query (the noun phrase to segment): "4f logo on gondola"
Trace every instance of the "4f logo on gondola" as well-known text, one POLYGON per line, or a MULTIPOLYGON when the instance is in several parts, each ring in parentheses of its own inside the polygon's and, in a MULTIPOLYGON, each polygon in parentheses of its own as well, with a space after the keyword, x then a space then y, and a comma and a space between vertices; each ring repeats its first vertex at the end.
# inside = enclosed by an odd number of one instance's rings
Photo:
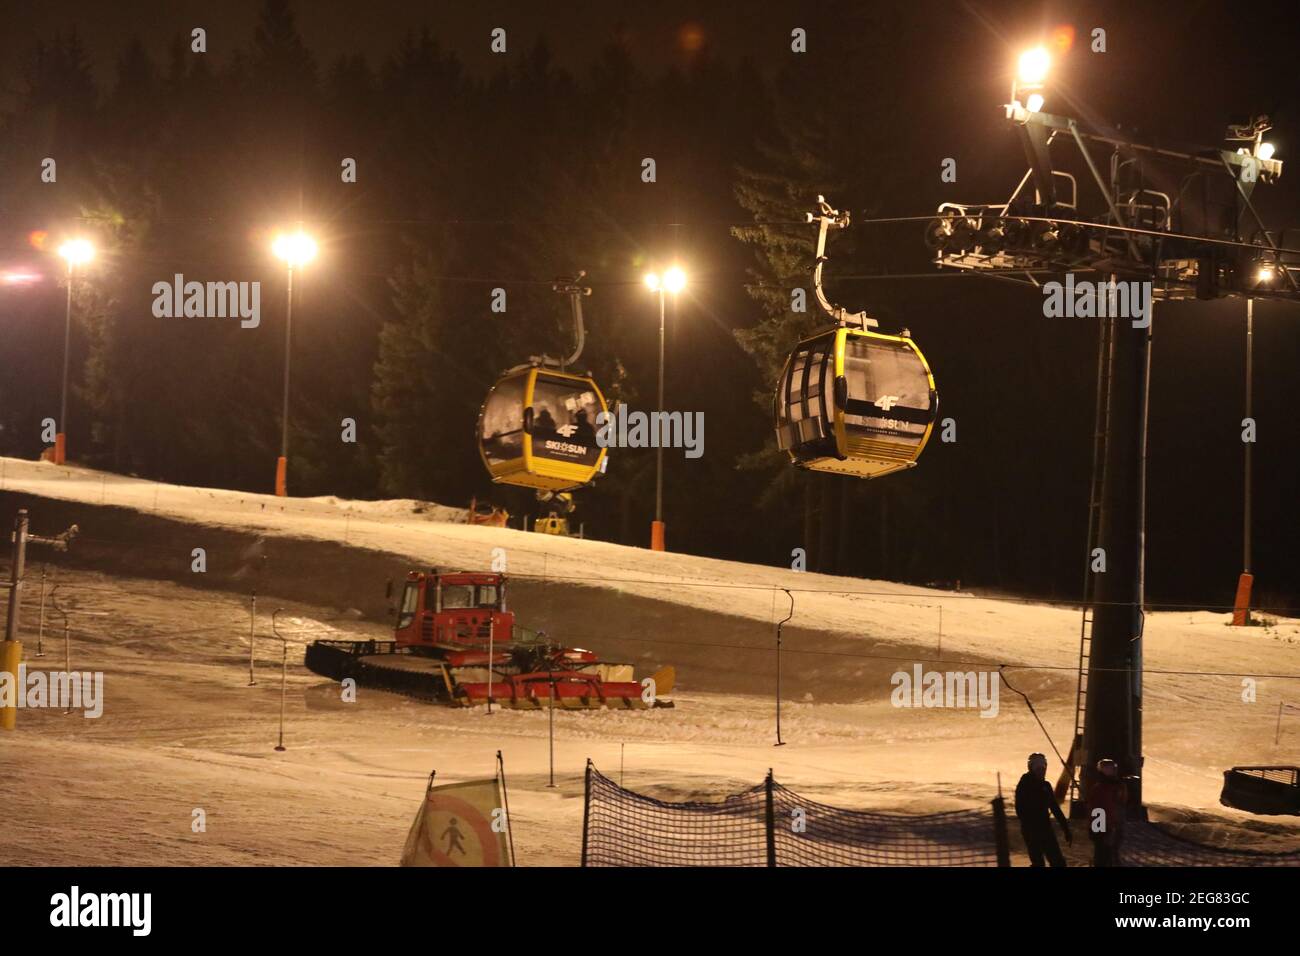
POLYGON ((882 395, 872 404, 884 411, 890 411, 900 400, 900 396, 894 395, 882 395))
POLYGON ((572 437, 577 432, 577 426, 574 424, 564 424, 556 426, 555 430, 558 434, 566 438, 572 437))

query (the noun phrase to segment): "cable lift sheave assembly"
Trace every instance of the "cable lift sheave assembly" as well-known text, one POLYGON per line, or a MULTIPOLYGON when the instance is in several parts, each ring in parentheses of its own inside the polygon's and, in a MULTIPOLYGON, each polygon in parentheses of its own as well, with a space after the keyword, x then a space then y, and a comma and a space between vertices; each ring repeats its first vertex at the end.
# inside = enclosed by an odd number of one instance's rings
POLYGON ((915 466, 929 439, 937 415, 938 401, 933 375, 925 357, 906 329, 895 335, 873 331, 879 323, 862 312, 850 313, 828 301, 821 283, 828 229, 848 227, 849 215, 833 209, 819 196, 817 213, 807 213, 807 221, 819 223, 816 262, 813 273, 815 298, 836 324, 801 340, 786 361, 774 398, 773 415, 778 446, 799 468, 873 479, 915 466))
POLYGON ((1292 242, 1278 242, 1265 226, 1252 200, 1256 184, 1277 181, 1283 169, 1263 135, 1271 128, 1267 116, 1227 129, 1228 147, 1175 147, 1137 142, 1111 130, 1093 130, 1074 118, 1043 112, 1047 56, 1031 80, 1016 79, 1003 112, 1019 139, 1030 166, 1005 202, 978 204, 944 202, 926 227, 925 240, 937 265, 1037 284, 1035 273, 1090 272, 1125 280, 1151 281, 1154 300, 1203 299, 1234 296, 1297 298, 1300 294, 1295 272, 1300 265, 1292 242), (1076 167, 1100 194, 1102 206, 1090 213, 1082 210, 1079 179, 1058 165, 1061 144, 1076 147, 1076 167), (1099 165, 1092 152, 1109 150, 1108 167, 1099 165))
POLYGON ((598 416, 609 411, 605 398, 589 373, 579 374, 568 370, 580 357, 586 340, 580 300, 592 291, 580 284, 585 272, 575 278, 558 280, 552 288, 571 298, 576 337, 575 351, 567 357, 533 356, 528 363, 509 369, 493 386, 483 404, 478 421, 479 453, 494 483, 532 488, 540 492, 566 492, 592 483, 607 467, 607 450, 597 443, 598 416))

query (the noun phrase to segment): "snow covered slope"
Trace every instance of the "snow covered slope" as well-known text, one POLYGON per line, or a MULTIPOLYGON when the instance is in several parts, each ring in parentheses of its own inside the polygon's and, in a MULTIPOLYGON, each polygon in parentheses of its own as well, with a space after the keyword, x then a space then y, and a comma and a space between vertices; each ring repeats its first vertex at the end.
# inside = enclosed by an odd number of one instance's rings
MULTIPOLYGON (((496 748, 506 753, 522 863, 573 863, 577 855, 582 763, 590 755, 609 774, 625 760, 630 784, 667 797, 741 789, 774 765, 779 779, 827 803, 918 810, 980 805, 1020 775, 1026 752, 1050 749, 1022 700, 1004 687, 994 720, 969 710, 892 707, 892 674, 913 669, 966 670, 1006 663, 1013 685, 1028 693, 1059 746, 1072 729, 1079 611, 673 554, 455 523, 464 512, 413 502, 306 500, 173 486, 50 464, 0 459, 0 492, 78 503, 67 515, 105 529, 109 505, 184 524, 166 528, 219 528, 284 542, 322 578, 320 594, 277 593, 272 578, 260 604, 258 684, 247 687, 248 605, 238 587, 198 589, 123 572, 58 571, 72 618, 73 665, 106 673, 105 717, 90 721, 49 711, 24 713, 16 734, 0 735, 0 758, 14 782, 20 824, 0 836, 0 857, 19 862, 392 863, 430 767, 450 782, 489 773, 496 748), (300 669, 301 644, 290 645, 288 752, 275 754, 280 643, 267 632, 266 612, 282 603, 295 642, 338 632, 380 637, 384 623, 339 616, 374 590, 379 567, 430 566, 486 568, 503 548, 521 616, 645 662, 678 662, 682 677, 677 709, 633 713, 556 715, 557 790, 548 787, 547 715, 462 713, 368 691, 356 704, 340 703, 336 687, 300 669), (771 637, 790 606, 783 587, 795 595, 795 615, 786 631, 783 748, 775 751, 771 637), (193 836, 188 815, 200 806, 225 824, 193 836)), ((1266 628, 1228 629, 1224 613, 1151 614, 1146 630, 1147 799, 1192 809, 1164 812, 1252 820, 1216 805, 1222 770, 1234 764, 1297 762, 1300 727, 1284 721, 1279 745, 1273 745, 1278 702, 1300 702, 1300 681, 1265 675, 1300 675, 1300 626, 1288 620, 1266 628), (1256 679, 1256 699, 1243 701, 1242 677, 1256 679)), ((32 501, 40 531, 52 531, 49 502, 32 501)), ((55 634, 48 666, 57 668, 63 644, 55 634)), ((188 556, 189 538, 169 543, 188 556)))

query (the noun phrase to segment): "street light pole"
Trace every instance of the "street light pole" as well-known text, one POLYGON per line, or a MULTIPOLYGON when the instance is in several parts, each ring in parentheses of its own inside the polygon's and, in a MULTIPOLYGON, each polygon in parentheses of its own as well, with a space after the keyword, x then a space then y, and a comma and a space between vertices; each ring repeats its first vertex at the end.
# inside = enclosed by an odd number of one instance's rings
MULTIPOLYGON (((1252 558, 1252 529, 1253 433, 1248 441, 1243 434, 1244 455, 1243 530, 1243 569, 1240 575, 1234 602, 1232 625, 1237 626, 1250 625, 1250 606, 1253 587, 1252 558)), ((1244 429, 1253 417, 1253 297, 1246 297, 1246 312, 1245 418, 1244 429)))
POLYGON ((317 249, 315 241, 300 229, 295 234, 282 233, 275 238, 272 247, 273 253, 287 264, 287 296, 286 317, 281 450, 276 469, 275 494, 281 497, 287 496, 287 464, 289 429, 292 316, 294 270, 312 260, 316 254, 317 249))
MULTIPOLYGON (((680 268, 674 266, 662 274, 655 272, 648 273, 645 277, 647 287, 658 294, 659 310, 659 358, 658 381, 658 411, 666 412, 664 396, 665 338, 666 292, 677 294, 686 285, 686 276, 680 268)), ((662 434, 656 435, 656 494, 655 515, 651 531, 651 550, 665 551, 665 525, 663 519, 663 446, 666 435, 662 434)))
POLYGON ((282 430, 281 452, 277 463, 275 495, 283 497, 287 495, 287 462, 289 427, 289 409, 291 354, 291 340, 294 266, 291 260, 287 271, 287 297, 285 343, 283 395, 282 430))
POLYGON ((78 238, 66 241, 58 249, 58 254, 66 260, 68 268, 65 316, 65 343, 63 359, 60 413, 56 428, 54 458, 55 463, 61 465, 66 462, 66 448, 71 328, 71 314, 75 273, 76 266, 90 261, 95 255, 94 246, 87 240, 78 238))
MULTIPOLYGON (((1251 521, 1252 507, 1252 458, 1253 442, 1245 442, 1244 474, 1244 556, 1243 571, 1251 574, 1252 558, 1251 521)), ((1245 386, 1245 418, 1253 418, 1252 391, 1253 387, 1253 298, 1248 298, 1246 305, 1246 363, 1245 386)))
POLYGON ((68 277, 65 316, 65 345, 63 359, 60 413, 55 441, 55 464, 61 465, 65 463, 66 451, 68 379, 69 375, 71 323, 71 313, 73 293, 74 263, 70 257, 68 263, 68 277))
MULTIPOLYGON (((656 444, 656 496, 655 519, 652 528, 652 550, 665 551, 665 528, 663 520, 663 437, 661 434, 656 444)), ((664 386, 665 346, 665 291, 661 284, 658 290, 660 323, 659 328, 658 411, 665 412, 664 386)))

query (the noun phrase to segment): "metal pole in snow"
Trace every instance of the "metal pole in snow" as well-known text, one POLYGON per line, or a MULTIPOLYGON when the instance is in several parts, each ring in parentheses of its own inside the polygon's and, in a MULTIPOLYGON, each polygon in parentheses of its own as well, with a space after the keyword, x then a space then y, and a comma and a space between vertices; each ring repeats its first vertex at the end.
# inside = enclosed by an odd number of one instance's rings
POLYGON ((43 648, 43 635, 45 620, 45 589, 47 570, 47 565, 42 564, 40 587, 40 599, 38 623, 38 645, 35 657, 44 657, 43 648))
POLYGON ((487 714, 492 714, 492 708, 493 671, 495 616, 491 615, 489 618, 489 654, 487 663, 488 681, 487 704, 487 714))
POLYGON ((272 616, 272 630, 274 635, 282 641, 282 685, 279 732, 279 741, 274 750, 282 752, 286 749, 283 743, 284 737, 285 704, 286 696, 287 674, 287 639, 278 632, 277 625, 277 616, 285 609, 277 607, 272 616))
POLYGON ((500 750, 497 750, 497 770, 502 792, 510 856, 510 866, 515 866, 515 852, 513 842, 513 830, 508 801, 508 790, 505 777, 503 756, 500 750))
POLYGON ((25 508, 18 511, 14 523, 12 555, 10 573, 8 611, 4 639, 7 644, 18 640, 20 607, 25 565, 25 556, 28 537, 28 513, 25 508))
MULTIPOLYGON (((71 689, 70 670, 70 621, 65 613, 64 620, 65 654, 65 680, 64 687, 71 689)), ((71 694, 69 691, 68 700, 69 707, 62 712, 66 715, 71 714, 71 694)))
POLYGON ((284 732, 284 725, 286 698, 287 670, 287 641, 283 642, 282 661, 282 687, 280 717, 279 742, 275 750, 280 751, 286 750, 283 744, 284 732))
POLYGON ((550 672, 550 705, 548 711, 548 717, 549 727, 548 731, 549 741, 549 749, 550 775, 548 788, 554 788, 554 719, 555 697, 556 690, 555 686, 554 673, 550 672))
POLYGON ((249 681, 248 686, 255 686, 254 669, 254 653, 256 610, 256 591, 254 590, 251 597, 250 643, 249 664, 249 681))
POLYGON ((794 608, 794 598, 789 590, 782 588, 790 599, 790 610, 788 616, 777 625, 776 642, 776 728, 777 742, 774 746, 781 746, 785 743, 781 738, 781 660, 782 630, 785 623, 792 619, 794 608))

